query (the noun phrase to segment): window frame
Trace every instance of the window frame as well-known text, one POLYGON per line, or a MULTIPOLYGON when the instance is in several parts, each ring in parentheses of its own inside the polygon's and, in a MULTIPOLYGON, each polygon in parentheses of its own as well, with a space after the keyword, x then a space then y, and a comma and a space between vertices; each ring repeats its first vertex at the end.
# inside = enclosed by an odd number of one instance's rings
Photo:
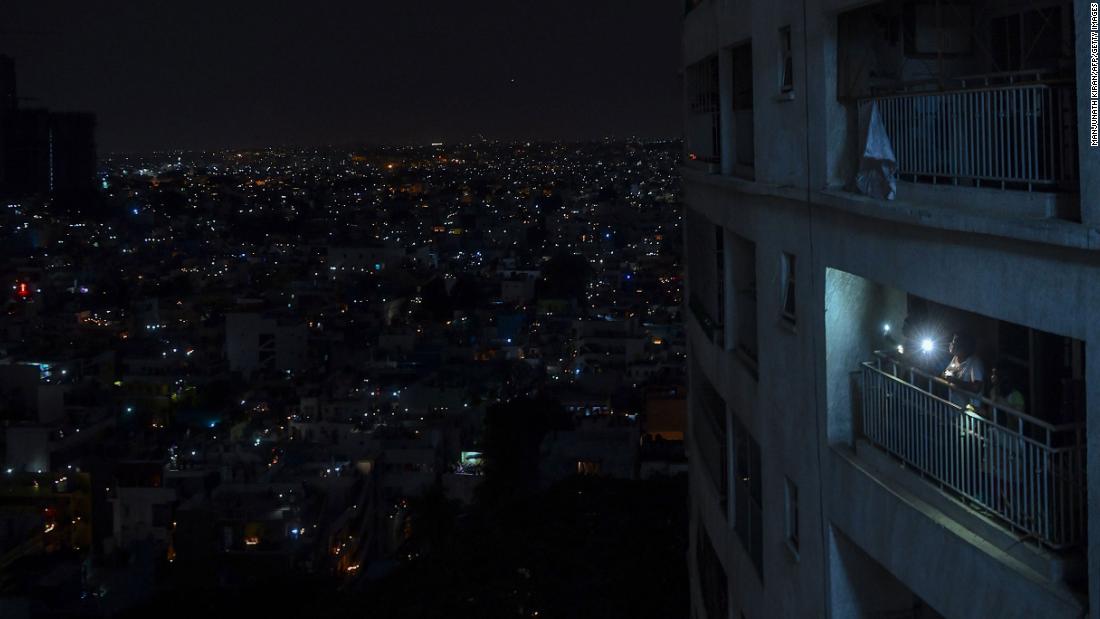
POLYGON ((801 535, 799 517, 799 497, 798 486, 789 476, 785 476, 784 490, 785 534, 785 541, 788 548, 797 560, 799 556, 801 535))
POLYGON ((797 255, 784 251, 781 255, 780 317, 791 325, 797 325, 797 255))
POLYGON ((793 38, 792 27, 788 24, 778 29, 779 41, 779 93, 782 95, 788 95, 793 94, 795 87, 793 59, 793 38))

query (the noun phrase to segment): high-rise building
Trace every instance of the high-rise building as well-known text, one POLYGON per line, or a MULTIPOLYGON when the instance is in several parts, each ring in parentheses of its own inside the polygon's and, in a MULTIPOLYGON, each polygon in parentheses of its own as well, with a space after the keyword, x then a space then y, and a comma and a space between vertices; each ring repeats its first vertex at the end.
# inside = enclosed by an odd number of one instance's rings
POLYGON ((26 109, 17 106, 15 69, 12 59, 0 55, 0 195, 20 197, 31 195, 48 196, 56 199, 67 200, 86 196, 95 191, 96 164, 95 116, 89 113, 57 112, 39 108, 26 109))
POLYGON ((1067 1, 921 0, 686 1, 683 21, 685 250, 690 369, 691 539, 692 613, 696 619, 804 617, 1100 617, 1100 506, 1088 499, 1100 493, 1100 257, 1100 149, 1090 147, 1088 3, 1067 1))
POLYGON ((7 178, 5 160, 6 162, 7 143, 12 115, 16 108, 17 98, 14 63, 9 56, 0 55, 0 196, 5 193, 7 178))
POLYGON ((6 146, 5 161, 8 196, 20 197, 32 195, 48 195, 50 186, 51 138, 50 111, 40 108, 17 108, 11 112, 6 146))

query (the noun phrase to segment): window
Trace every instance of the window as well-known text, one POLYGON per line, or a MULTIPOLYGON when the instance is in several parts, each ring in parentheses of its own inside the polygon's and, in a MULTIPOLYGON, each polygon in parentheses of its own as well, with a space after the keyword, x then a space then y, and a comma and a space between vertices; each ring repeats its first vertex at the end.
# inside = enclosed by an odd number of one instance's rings
POLYGON ((786 26, 779 29, 780 71, 780 92, 785 93, 792 92, 794 87, 792 44, 791 37, 791 26, 786 26))
POLYGON ((905 55, 910 58, 928 58, 970 56, 973 52, 975 12, 971 2, 959 0, 945 5, 936 0, 907 0, 903 6, 904 42, 905 55))
POLYGON ((685 83, 688 112, 685 130, 685 150, 688 164, 699 165, 716 164, 720 163, 720 146, 719 65, 717 56, 712 56, 687 67, 685 71, 685 83))
MULTIPOLYGON (((715 317, 719 325, 724 324, 725 314, 725 264, 724 239, 725 233, 723 227, 716 224, 715 231, 716 289, 717 311, 715 317)), ((719 333, 715 335, 721 344, 724 339, 724 334, 719 333)))
POLYGON ((727 518, 728 488, 727 416, 725 401, 703 374, 697 365, 693 365, 693 393, 694 401, 692 426, 697 452, 705 470, 716 486, 720 509, 727 518))
POLYGON ((724 247, 722 241, 722 228, 713 224, 704 216, 691 209, 685 209, 685 237, 690 240, 685 249, 687 272, 688 307, 706 336, 714 342, 723 340, 724 284, 724 247))
POLYGON ((793 254, 783 253, 782 258, 781 270, 782 276, 782 318, 793 325, 796 321, 796 258, 793 254))
POLYGON ((696 554, 698 578, 707 618, 723 618, 728 616, 729 608, 728 583, 725 570, 702 523, 697 523, 696 554))
POLYGON ((762 495, 761 472, 761 454, 759 445, 740 421, 734 415, 733 428, 735 471, 734 496, 735 507, 735 531, 761 579, 763 578, 762 561, 762 495))
POLYGON ((731 275, 734 286, 733 295, 734 317, 736 321, 736 351, 738 356, 745 364, 755 379, 758 362, 757 311, 756 243, 737 235, 731 234, 724 250, 730 254, 731 275))
POLYGON ((800 536, 799 529, 799 518, 798 487, 788 476, 785 480, 785 530, 786 540, 789 548, 797 555, 799 551, 800 536))
MULTIPOLYGON (((754 166, 753 79, 752 50, 750 42, 732 48, 733 96, 734 148, 735 160, 738 165, 747 168, 754 166)), ((745 170, 745 174, 749 174, 749 170, 745 170)))
POLYGON ((576 464, 577 472, 578 475, 586 475, 588 476, 599 475, 601 471, 600 463, 598 461, 588 460, 578 460, 576 464))

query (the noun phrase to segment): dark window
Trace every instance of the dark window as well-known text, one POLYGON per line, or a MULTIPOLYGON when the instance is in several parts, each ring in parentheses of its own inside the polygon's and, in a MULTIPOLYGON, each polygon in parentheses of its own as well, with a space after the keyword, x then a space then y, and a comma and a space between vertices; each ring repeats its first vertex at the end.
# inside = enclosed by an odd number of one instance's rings
POLYGON ((796 257, 792 254, 782 253, 783 285, 783 299, 782 317, 792 324, 796 322, 796 257))
MULTIPOLYGON (((715 225, 715 252, 717 300, 717 310, 715 318, 716 322, 720 325, 724 324, 725 316, 725 272, 724 229, 720 226, 715 225)), ((717 342, 722 346, 725 342, 717 342)))
POLYGON ((685 146, 688 163, 720 163, 720 132, 719 79, 718 56, 712 56, 687 67, 685 78, 685 84, 688 108, 687 126, 685 128, 685 146))
POLYGON ((739 356, 747 365, 754 378, 757 371, 758 349, 757 326, 757 290, 756 267, 756 247, 754 242, 737 235, 730 235, 726 249, 731 255, 732 277, 736 295, 734 302, 736 325, 736 349, 739 356))
POLYGON ((779 29, 780 68, 780 91, 785 93, 793 91, 794 86, 792 45, 790 25, 779 29))
POLYGON ((696 384, 695 403, 696 416, 693 425, 697 451, 706 470, 716 487, 722 512, 726 516, 728 500, 728 467, 726 402, 696 366, 692 369, 696 384))
POLYGON ((746 43, 732 48, 733 93, 734 147, 737 165, 754 166, 753 82, 753 72, 751 43, 746 43))
POLYGON ((728 616, 729 609, 728 586, 726 572, 705 529, 701 524, 697 524, 696 553, 698 576, 706 614, 708 618, 724 618, 728 616))
POLYGON ((735 531, 758 573, 759 578, 763 579, 762 560, 762 504, 761 457, 759 444, 735 415, 733 424, 734 454, 736 464, 734 490, 735 508, 735 531))
POLYGON ((789 478, 785 478, 785 530, 788 543, 795 552, 798 552, 800 543, 799 522, 799 509, 798 486, 789 478))
POLYGON ((952 57, 970 56, 973 52, 974 18, 974 9, 968 0, 953 0, 949 2, 941 2, 937 0, 910 0, 903 5, 904 41, 905 56, 917 58, 952 57))
POLYGON ((1018 14, 991 19, 991 44, 994 67, 993 71, 1015 71, 1020 69, 1020 24, 1018 14))

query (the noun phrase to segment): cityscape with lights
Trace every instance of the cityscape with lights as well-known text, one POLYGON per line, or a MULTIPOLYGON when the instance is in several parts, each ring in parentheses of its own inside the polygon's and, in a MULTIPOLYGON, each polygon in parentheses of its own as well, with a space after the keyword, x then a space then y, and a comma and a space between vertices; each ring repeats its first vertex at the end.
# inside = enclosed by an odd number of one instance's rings
MULTIPOLYGON (((442 561, 455 570, 499 536, 531 535, 543 519, 526 515, 524 529, 486 534, 490 521, 533 508, 562 509, 562 488, 602 501, 620 495, 603 520, 639 501, 684 503, 685 341, 681 321, 679 141, 604 141, 586 142, 489 142, 415 147, 287 148, 99 156, 99 172, 84 175, 71 194, 11 188, 0 222, 8 232, 0 393, 4 397, 4 473, 0 476, 1 572, 0 609, 23 609, 27 616, 134 616, 232 605, 236 595, 284 586, 305 591, 296 603, 269 597, 273 609, 302 608, 313 595, 401 616, 431 616, 385 593, 428 578, 424 565, 442 561), (462 539, 482 539, 480 550, 464 548, 462 539)), ((514 573, 487 599, 442 597, 438 604, 475 614, 517 609, 526 616, 574 605, 548 598, 552 586, 515 583, 514 573)), ((655 583, 686 583, 686 572, 661 573, 658 561, 682 559, 677 510, 660 510, 628 533, 662 531, 661 552, 647 559, 655 583)), ((623 595, 633 575, 607 575, 609 601, 623 595)), ((531 559, 520 580, 552 570, 545 560, 531 559)), ((678 595, 662 595, 651 611, 674 609, 678 595)), ((458 585, 435 585, 439 596, 458 595, 458 585)), ((55 161, 48 148, 41 164, 50 179, 55 161)), ((309 605, 345 617, 337 606, 309 605)), ((25 122, 17 107, 8 126, 25 122)), ((499 559, 480 557, 483 570, 499 559)))
POLYGON ((506 3, 286 3, 194 1, 196 6, 60 0, 4 8, 0 25, 0 619, 165 619, 201 617, 631 619, 894 619, 1100 617, 1100 423, 1100 318, 1099 6, 1082 0, 844 0, 506 3))

